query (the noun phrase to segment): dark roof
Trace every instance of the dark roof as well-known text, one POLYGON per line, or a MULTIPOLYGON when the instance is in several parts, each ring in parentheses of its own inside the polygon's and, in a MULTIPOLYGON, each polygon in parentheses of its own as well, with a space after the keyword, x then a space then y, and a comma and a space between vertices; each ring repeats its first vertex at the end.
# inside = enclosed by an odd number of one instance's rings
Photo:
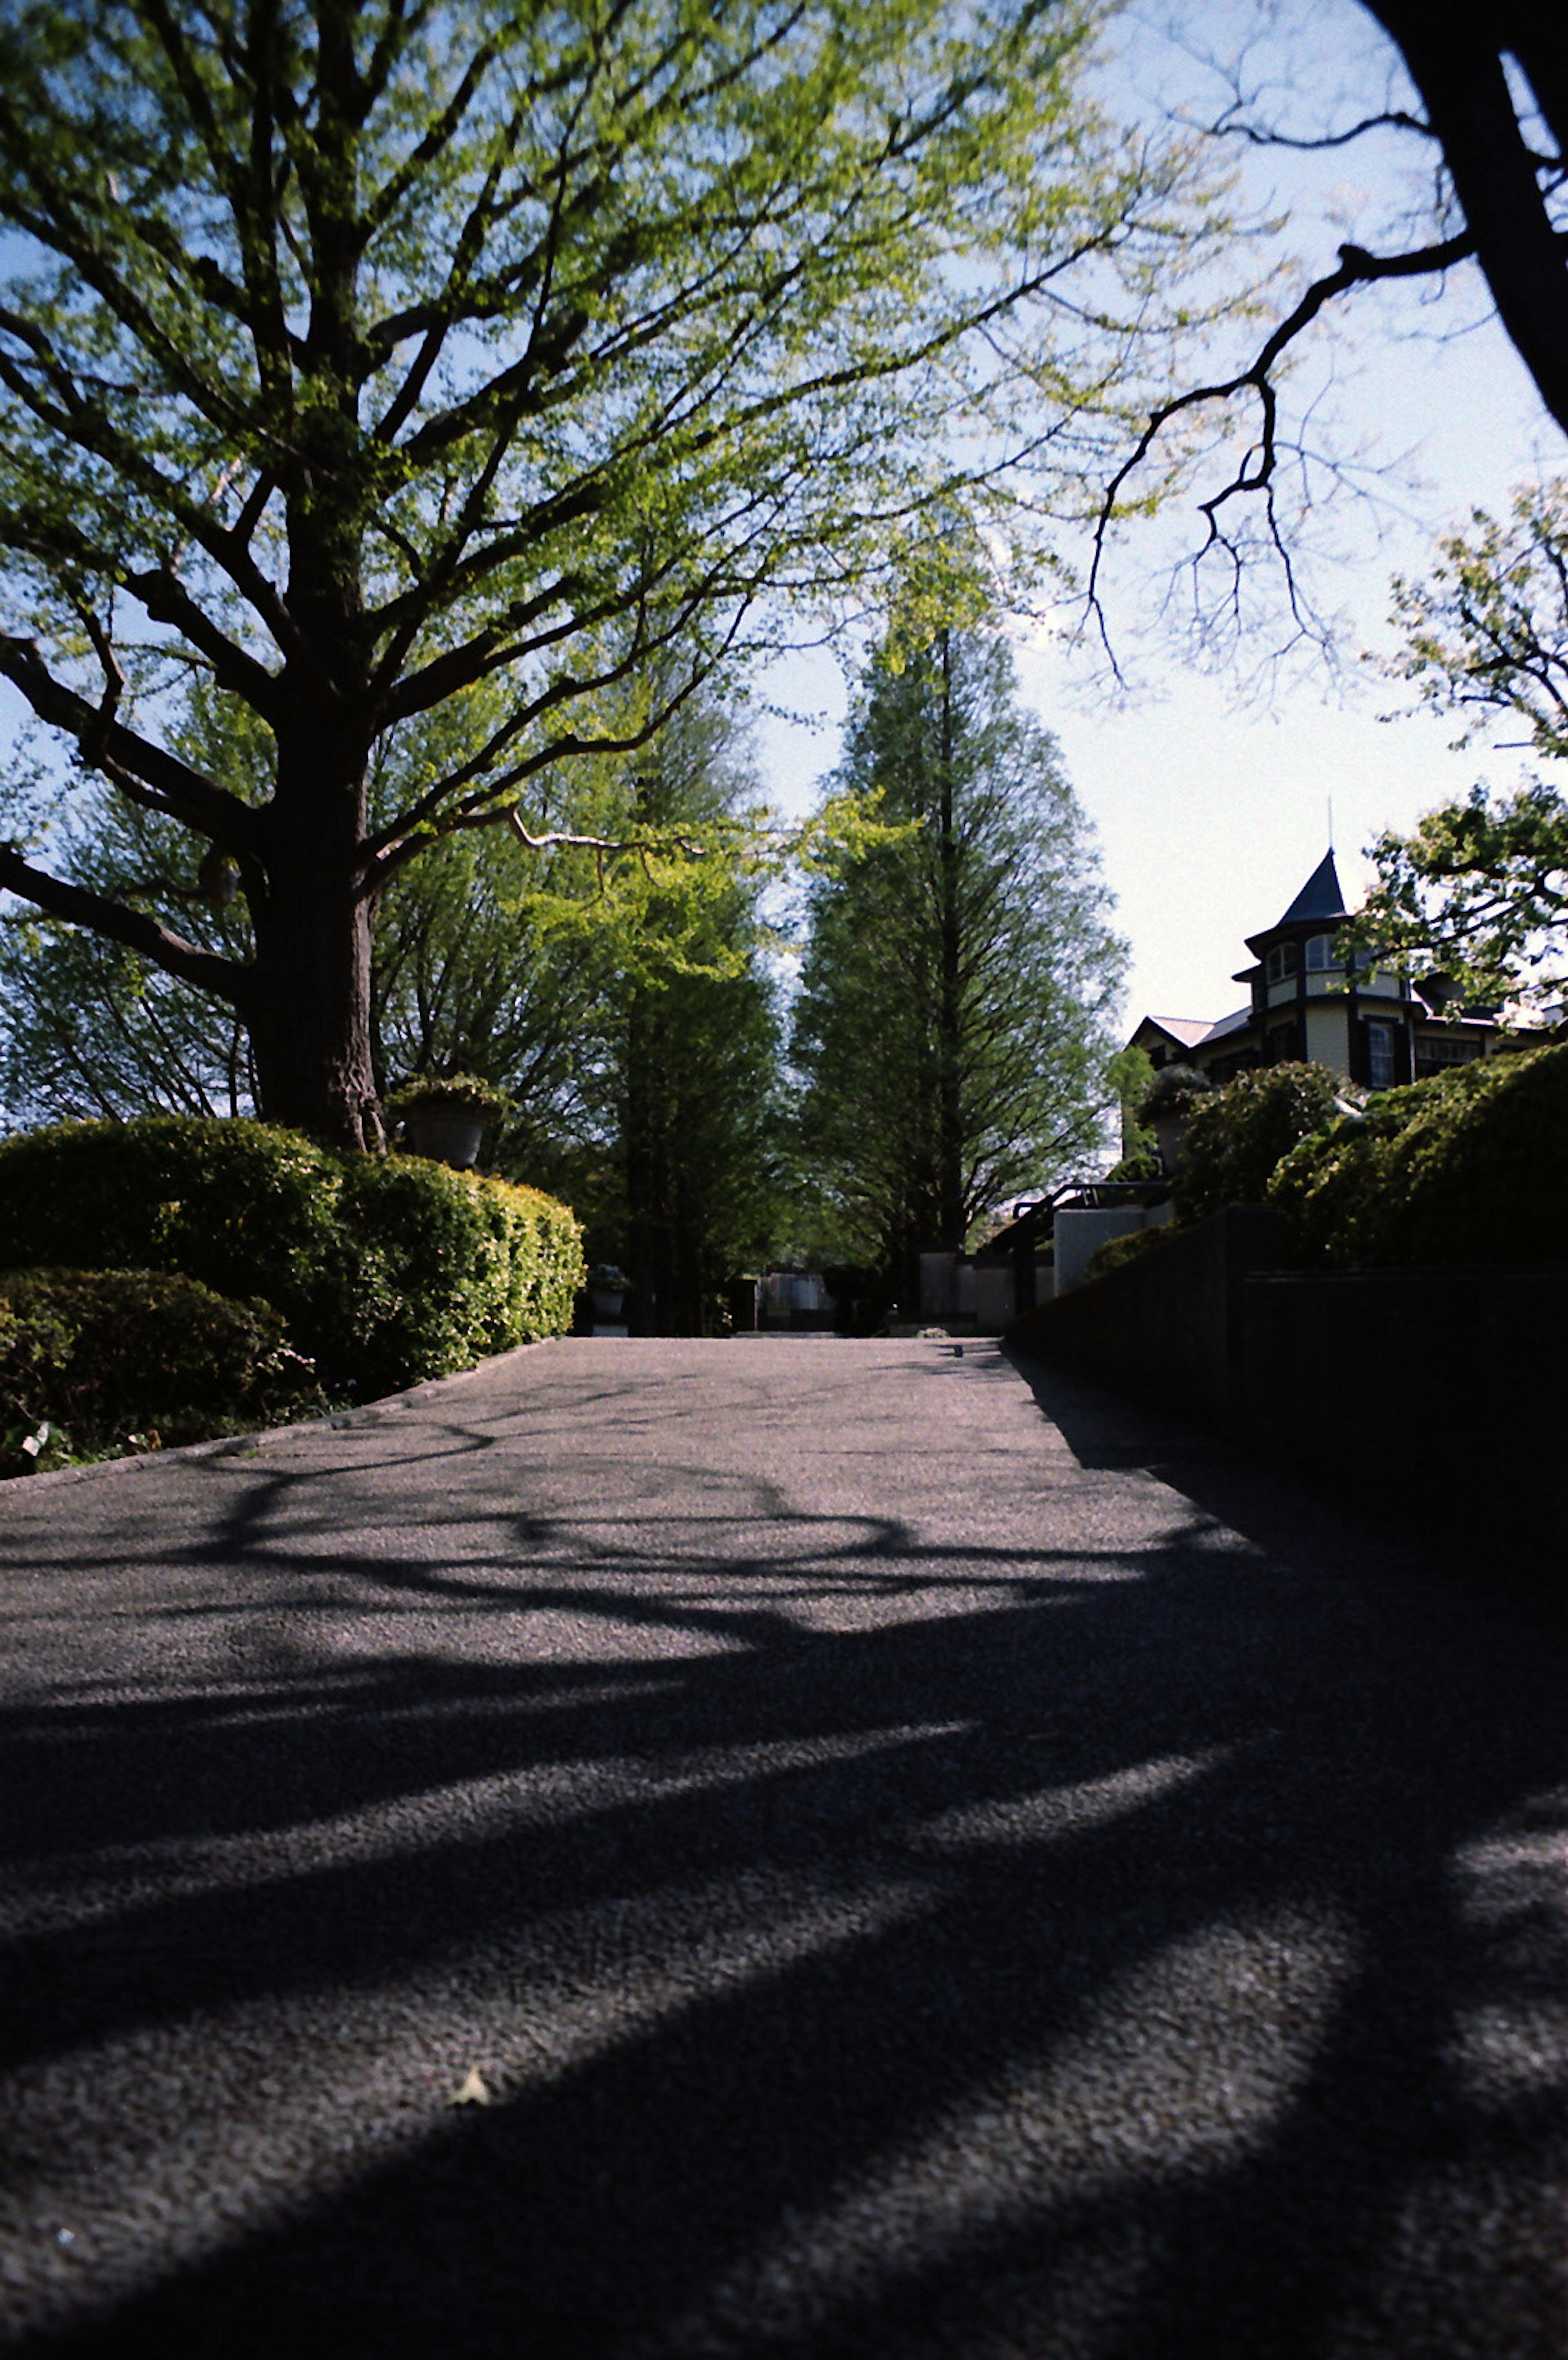
POLYGON ((1333 852, 1331 848, 1277 923, 1281 927, 1302 922, 1333 919, 1348 915, 1335 865, 1333 852))

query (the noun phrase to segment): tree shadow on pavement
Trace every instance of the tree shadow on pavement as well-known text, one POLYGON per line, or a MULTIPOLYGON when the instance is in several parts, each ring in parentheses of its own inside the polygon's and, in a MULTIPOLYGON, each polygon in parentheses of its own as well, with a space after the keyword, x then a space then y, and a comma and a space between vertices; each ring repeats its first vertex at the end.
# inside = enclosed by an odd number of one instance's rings
MULTIPOLYGON (((464 1544, 378 1557, 344 1531, 302 1560, 279 1525, 290 1480, 261 1468, 225 1512, 222 1548, 280 1587, 226 1681, 221 1644, 141 1697, 80 1691, 5 1715, 0 1765, 28 1809, 8 1845, 24 1903, 4 2027, 15 2089, 16 2348, 54 2354, 496 2355, 496 2360, 881 2359, 1316 2360, 1344 2355, 1561 2360, 1563 2092, 1529 2037, 1568 1994, 1549 1858, 1568 1783, 1561 1677, 1525 1621, 1473 1616, 1456 1598, 1413 1628, 1407 1576, 1362 1525, 1313 1526, 1303 1552, 1247 1538, 1243 1470, 1213 1464, 1240 1526, 1140 1474, 1171 1446, 1124 1426, 1068 1539, 937 1535, 895 1518, 737 1524, 722 1562, 686 1519, 604 1530, 536 1505, 490 1509, 464 1544), (35 2267, 65 2188, 88 2224, 35 2267), (492 2103, 451 2107, 467 2065, 492 2103)), ((1057 1424, 1093 1475, 1093 1397, 1065 1388, 1057 1424)))

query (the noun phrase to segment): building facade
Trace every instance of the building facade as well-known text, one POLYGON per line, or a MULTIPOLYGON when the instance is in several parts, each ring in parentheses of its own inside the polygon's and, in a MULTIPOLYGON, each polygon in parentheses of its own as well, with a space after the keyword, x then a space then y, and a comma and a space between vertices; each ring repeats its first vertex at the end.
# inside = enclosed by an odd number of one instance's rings
POLYGON ((1426 978, 1417 989, 1403 971, 1382 967, 1361 953, 1347 958, 1338 934, 1348 915, 1331 848, 1278 921, 1246 941, 1254 960, 1233 978, 1248 989, 1247 1003, 1218 1021, 1146 1016, 1140 1021, 1128 1044, 1145 1050, 1157 1068, 1175 1061, 1197 1066, 1218 1087, 1248 1068, 1293 1060, 1317 1062, 1367 1087, 1377 1089, 1417 1079, 1487 1053, 1499 1029, 1495 1013, 1451 1008, 1442 978, 1426 978))

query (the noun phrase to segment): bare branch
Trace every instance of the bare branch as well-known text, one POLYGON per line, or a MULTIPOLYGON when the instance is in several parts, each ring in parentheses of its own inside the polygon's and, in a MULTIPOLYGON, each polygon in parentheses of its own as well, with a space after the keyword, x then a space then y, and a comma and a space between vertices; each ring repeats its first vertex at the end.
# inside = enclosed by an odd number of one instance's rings
POLYGON ((505 815, 527 848, 537 851, 565 847, 592 849, 604 854, 635 853, 640 855, 673 849, 693 858, 707 858, 707 847, 678 832, 652 840, 642 836, 612 837, 563 831, 531 832, 515 808, 505 815))
POLYGON ((37 869, 13 847, 0 842, 0 887, 50 914, 136 950, 167 972, 236 1006, 244 1006, 249 993, 250 971, 236 961, 193 945, 144 912, 37 869))
POLYGON ((124 789, 128 780, 152 791, 152 807, 170 814, 227 849, 251 854, 257 845, 257 814, 239 798, 195 770, 164 748, 151 743, 115 717, 116 691, 99 707, 50 674, 35 641, 0 634, 0 673, 12 682, 39 718, 62 730, 79 747, 83 761, 124 789))
MULTIPOLYGON (((1192 388, 1153 410, 1131 453, 1109 481, 1097 511, 1092 536, 1092 556, 1084 601, 1111 655, 1099 587, 1109 536, 1124 486, 1148 456, 1163 432, 1179 417, 1203 405, 1227 402, 1246 392, 1256 398, 1260 415, 1259 432, 1231 479, 1199 506, 1209 528, 1205 550, 1221 540, 1218 513, 1231 499, 1254 495, 1268 496, 1277 464, 1277 391, 1272 374, 1285 352, 1330 302, 1357 285, 1382 280, 1439 274, 1475 256, 1475 242, 1467 230, 1431 246, 1382 257, 1351 243, 1340 246, 1338 268, 1310 284, 1289 315, 1272 331, 1249 366, 1230 377, 1192 388)), ((1270 535, 1278 552, 1287 553, 1271 512, 1270 535)))
POLYGON ((1436 137, 1430 123, 1403 110, 1393 109, 1368 115, 1342 132, 1312 137, 1297 137, 1264 128, 1235 118, 1237 109, 1232 106, 1212 123, 1203 126, 1206 136, 1239 137, 1255 146, 1307 152, 1338 149, 1379 128, 1398 128, 1431 139, 1436 137))

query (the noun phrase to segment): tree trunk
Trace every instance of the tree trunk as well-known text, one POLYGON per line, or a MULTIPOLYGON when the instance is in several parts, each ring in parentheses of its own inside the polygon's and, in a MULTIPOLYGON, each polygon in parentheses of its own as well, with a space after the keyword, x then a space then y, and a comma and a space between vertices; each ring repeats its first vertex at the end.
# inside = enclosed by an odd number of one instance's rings
POLYGON ((385 1143, 371 1056, 371 907, 357 890, 362 872, 366 812, 363 752, 351 744, 337 748, 320 727, 280 737, 277 794, 265 820, 265 886, 251 897, 256 958, 247 1009, 262 1119, 298 1129, 338 1149, 380 1151, 385 1143))
POLYGON ((1424 103, 1501 321, 1555 421, 1568 433, 1568 271, 1562 237, 1538 174, 1538 165, 1508 82, 1506 58, 1516 58, 1530 79, 1536 101, 1560 142, 1568 133, 1568 51, 1558 12, 1541 0, 1517 0, 1486 13, 1463 0, 1365 0, 1368 7, 1398 48, 1424 103))

